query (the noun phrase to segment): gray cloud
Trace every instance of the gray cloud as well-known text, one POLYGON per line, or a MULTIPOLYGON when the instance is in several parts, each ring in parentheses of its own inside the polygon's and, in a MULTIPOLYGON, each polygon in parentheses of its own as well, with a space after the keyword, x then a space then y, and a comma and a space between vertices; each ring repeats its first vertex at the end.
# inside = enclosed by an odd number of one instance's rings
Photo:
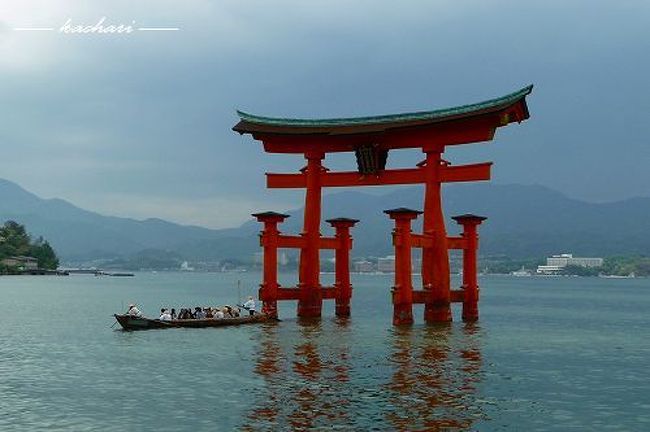
MULTIPOLYGON (((236 121, 235 108, 268 115, 308 117, 362 115, 429 109, 472 102, 504 94, 532 82, 537 86, 529 101, 532 119, 499 131, 495 142, 450 150, 447 158, 457 161, 495 160, 495 182, 540 183, 584 199, 601 201, 648 194, 650 151, 647 146, 649 105, 646 79, 649 73, 647 24, 650 12, 646 1, 517 2, 513 1, 413 1, 407 3, 370 1, 349 2, 163 1, 141 0, 137 2, 8 2, 2 6, 4 26, 62 24, 68 18, 89 24, 106 15, 109 21, 181 27, 179 32, 120 36, 35 34, 0 31, 0 47, 7 52, 0 64, 2 96, 0 146, 3 154, 0 175, 43 195, 65 197, 80 205, 103 212, 138 217, 159 216, 183 222, 219 226, 233 225, 244 219, 250 208, 300 205, 300 192, 264 191, 263 171, 294 171, 304 164, 298 157, 264 154, 258 144, 229 130, 236 121), (221 215, 210 223, 209 211, 221 215)), ((390 157, 392 165, 408 165, 422 158, 417 152, 397 152, 390 157)), ((350 154, 326 161, 331 168, 352 167, 350 154)))

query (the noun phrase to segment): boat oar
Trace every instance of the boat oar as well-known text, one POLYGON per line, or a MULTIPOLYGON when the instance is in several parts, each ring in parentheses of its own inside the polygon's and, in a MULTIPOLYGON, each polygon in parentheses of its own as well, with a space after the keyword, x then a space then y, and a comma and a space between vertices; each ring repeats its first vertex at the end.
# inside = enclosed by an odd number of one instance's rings
POLYGON ((110 327, 111 329, 115 327, 115 325, 119 323, 119 322, 116 318, 116 315, 112 315, 112 317, 116 319, 115 321, 110 327))
POLYGON ((237 303, 240 303, 241 301, 241 280, 238 280, 237 283, 238 296, 237 303))

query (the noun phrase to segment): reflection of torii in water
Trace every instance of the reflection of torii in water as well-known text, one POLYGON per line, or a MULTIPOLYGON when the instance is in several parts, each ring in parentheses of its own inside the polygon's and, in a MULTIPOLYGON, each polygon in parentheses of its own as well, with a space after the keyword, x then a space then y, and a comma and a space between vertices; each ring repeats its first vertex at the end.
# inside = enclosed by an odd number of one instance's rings
POLYGON ((265 386, 256 390, 254 396, 256 405, 246 417, 251 421, 241 428, 248 431, 269 430, 305 430, 337 427, 342 430, 465 430, 484 416, 475 402, 476 385, 481 380, 482 366, 479 342, 480 331, 471 324, 463 327, 401 328, 392 332, 385 350, 353 356, 355 336, 345 320, 335 322, 297 323, 299 335, 282 333, 295 330, 284 325, 264 324, 257 347, 255 373, 263 378, 265 386), (291 341, 301 341, 294 345, 291 341))
POLYGON ((392 409, 386 414, 386 418, 395 430, 404 431, 420 430, 435 431, 468 430, 476 420, 480 420, 484 415, 472 400, 475 399, 476 385, 481 379, 482 362, 478 341, 478 328, 472 324, 468 324, 461 329, 445 326, 414 329, 401 327, 395 330, 393 341, 394 352, 392 358, 395 368, 392 379, 386 387, 389 391, 392 409), (450 344, 450 339, 461 339, 450 344), (462 349, 454 349, 453 346, 462 346, 462 349))
POLYGON ((288 347, 281 346, 283 338, 280 333, 280 326, 274 323, 263 324, 257 359, 257 363, 254 371, 264 379, 266 387, 257 396, 257 405, 247 418, 251 419, 252 424, 245 424, 242 429, 248 431, 288 429, 295 430, 308 430, 312 428, 338 424, 347 424, 351 421, 347 416, 355 414, 345 409, 350 404, 345 395, 348 382, 349 359, 348 322, 344 319, 337 319, 334 324, 336 332, 325 331, 320 322, 298 322, 298 330, 300 334, 296 339, 301 343, 288 347), (330 353, 324 354, 322 344, 334 348, 330 353))

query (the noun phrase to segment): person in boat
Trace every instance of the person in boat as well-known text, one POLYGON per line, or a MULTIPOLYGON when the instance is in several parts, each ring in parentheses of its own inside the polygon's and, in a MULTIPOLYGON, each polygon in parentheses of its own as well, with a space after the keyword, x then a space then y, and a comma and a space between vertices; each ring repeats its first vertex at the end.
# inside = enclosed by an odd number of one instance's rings
POLYGON ((224 319, 225 317, 225 316, 224 312, 220 309, 217 308, 215 311, 215 313, 213 315, 214 319, 224 319))
POLYGON ((172 308, 171 311, 171 319, 173 320, 177 319, 177 316, 175 308, 172 308))
POLYGON ((161 310, 161 314, 159 318, 160 321, 171 321, 172 319, 170 312, 167 309, 163 308, 161 310))
POLYGON ((129 304, 129 307, 127 311, 127 315, 138 317, 141 317, 142 315, 141 311, 139 310, 135 304, 129 304))
POLYGON ((210 307, 206 307, 205 309, 204 307, 205 318, 211 319, 212 317, 213 319, 213 315, 212 308, 210 307))
POLYGON ((254 315, 256 311, 256 305, 254 300, 252 296, 249 296, 247 301, 243 304, 243 307, 249 311, 250 316, 254 315))
POLYGON ((197 319, 203 319, 205 318, 205 314, 201 308, 199 307, 195 307, 194 318, 197 319))

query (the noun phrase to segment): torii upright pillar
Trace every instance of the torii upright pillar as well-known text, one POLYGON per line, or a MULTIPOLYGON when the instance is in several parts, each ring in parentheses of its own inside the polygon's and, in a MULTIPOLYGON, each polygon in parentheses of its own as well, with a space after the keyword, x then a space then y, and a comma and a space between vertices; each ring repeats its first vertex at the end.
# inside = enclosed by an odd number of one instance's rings
POLYGON ((345 218, 336 218, 327 220, 327 221, 336 231, 335 237, 338 243, 335 252, 335 282, 336 302, 335 311, 337 317, 350 317, 350 302, 352 295, 352 287, 350 279, 350 250, 352 246, 352 239, 350 233, 350 229, 360 220, 345 218))
POLYGON ((422 270, 421 270, 423 289, 430 293, 425 304, 424 318, 426 323, 443 322, 448 322, 452 320, 450 290, 450 273, 446 232, 442 207, 441 192, 442 149, 438 146, 424 147, 426 158, 424 166, 425 172, 425 188, 423 234, 432 238, 431 246, 423 248, 422 255, 422 270))
POLYGON ((409 325, 413 323, 412 307, 413 301, 412 268, 412 242, 411 222, 423 212, 406 208, 398 208, 384 211, 389 217, 395 221, 395 227, 393 231, 393 243, 395 250, 395 280, 392 292, 393 308, 394 306, 393 321, 393 325, 409 325))
POLYGON ((297 316, 302 317, 320 317, 321 313, 323 300, 320 282, 319 244, 321 235, 320 231, 321 215, 321 197, 322 193, 321 176, 323 170, 322 163, 325 154, 321 152, 306 152, 307 166, 305 171, 306 181, 306 187, 304 217, 304 230, 301 234, 304 239, 304 245, 301 249, 300 256, 299 281, 300 297, 298 301, 297 316))
POLYGON ((260 234, 260 243, 263 248, 263 278, 259 293, 259 298, 263 303, 262 312, 273 318, 278 318, 277 305, 279 286, 277 279, 278 273, 278 255, 279 239, 280 233, 278 229, 278 224, 283 222, 289 215, 273 212, 264 212, 252 214, 258 221, 263 223, 263 230, 260 234))
POLYGON ((466 214, 458 216, 452 217, 458 224, 462 225, 463 229, 462 237, 464 241, 463 250, 463 300, 462 319, 469 322, 478 320, 478 311, 479 291, 477 273, 477 264, 478 236, 477 227, 488 218, 471 214, 466 214))

